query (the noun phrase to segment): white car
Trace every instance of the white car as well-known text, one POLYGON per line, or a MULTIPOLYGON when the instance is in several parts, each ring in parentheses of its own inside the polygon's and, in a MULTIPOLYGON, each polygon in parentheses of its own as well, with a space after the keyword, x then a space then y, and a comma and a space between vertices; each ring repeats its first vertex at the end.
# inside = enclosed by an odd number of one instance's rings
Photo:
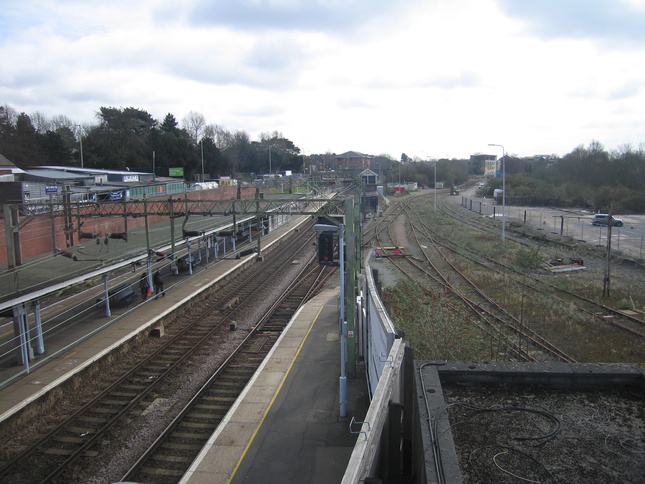
MULTIPOLYGON (((605 225, 609 225, 609 214, 595 214, 593 219, 591 223, 595 226, 605 225)), ((611 216, 612 226, 622 227, 624 225, 622 219, 611 216)))

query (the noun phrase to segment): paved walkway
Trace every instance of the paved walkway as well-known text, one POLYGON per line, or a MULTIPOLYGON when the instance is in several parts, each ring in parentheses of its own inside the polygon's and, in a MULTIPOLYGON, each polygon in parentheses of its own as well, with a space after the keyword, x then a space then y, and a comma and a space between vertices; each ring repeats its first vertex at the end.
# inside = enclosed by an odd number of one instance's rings
POLYGON ((356 378, 347 379, 347 418, 339 419, 340 343, 338 333, 337 289, 323 291, 298 312, 236 405, 228 414, 182 482, 191 484, 236 483, 260 483, 266 484, 303 483, 325 484, 341 482, 358 435, 350 432, 349 425, 352 417, 361 422, 366 414, 369 401, 364 373, 359 368, 356 378))

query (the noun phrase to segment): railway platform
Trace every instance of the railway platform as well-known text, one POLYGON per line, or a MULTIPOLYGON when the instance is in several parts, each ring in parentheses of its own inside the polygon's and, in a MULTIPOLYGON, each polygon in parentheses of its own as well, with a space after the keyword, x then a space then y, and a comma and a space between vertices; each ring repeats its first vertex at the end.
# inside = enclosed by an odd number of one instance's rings
MULTIPOLYGON (((338 288, 324 290, 297 313, 260 369, 181 482, 191 483, 244 482, 301 482, 319 483, 340 482, 352 452, 357 435, 350 432, 350 418, 360 422, 366 413, 369 403, 365 378, 359 368, 356 378, 347 380, 347 418, 339 419, 340 344, 338 340, 338 288)), ((41 365, 35 366, 29 374, 20 376, 0 390, 0 426, 21 413, 32 403, 42 398, 64 398, 64 384, 81 377, 85 369, 130 339, 150 330, 164 315, 173 311, 200 292, 256 257, 252 255, 236 260, 223 260, 191 275, 188 282, 167 288, 166 297, 152 298, 119 316, 116 320, 74 346, 67 346, 74 336, 66 333, 48 340, 48 352, 58 352, 58 356, 41 365)), ((0 381, 9 380, 20 368, 2 366, 0 370, 0 381)), ((282 235, 276 233, 266 239, 267 247, 282 235)))
POLYGON ((361 423, 370 405, 364 373, 357 370, 357 378, 347 379, 347 418, 339 418, 340 347, 338 333, 338 289, 328 289, 316 296, 297 313, 244 392, 202 451, 181 482, 187 484, 231 483, 236 484, 261 482, 267 484, 301 483, 324 484, 341 482, 357 438, 350 430, 351 419, 361 423))

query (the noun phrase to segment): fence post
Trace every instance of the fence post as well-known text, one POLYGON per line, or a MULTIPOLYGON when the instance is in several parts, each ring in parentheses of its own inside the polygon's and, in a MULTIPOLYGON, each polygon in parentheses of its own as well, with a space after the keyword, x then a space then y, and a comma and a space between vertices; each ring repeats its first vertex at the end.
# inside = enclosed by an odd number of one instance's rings
POLYGON ((617 243, 617 249, 619 252, 620 248, 620 237, 621 231, 619 227, 617 231, 618 232, 617 243))

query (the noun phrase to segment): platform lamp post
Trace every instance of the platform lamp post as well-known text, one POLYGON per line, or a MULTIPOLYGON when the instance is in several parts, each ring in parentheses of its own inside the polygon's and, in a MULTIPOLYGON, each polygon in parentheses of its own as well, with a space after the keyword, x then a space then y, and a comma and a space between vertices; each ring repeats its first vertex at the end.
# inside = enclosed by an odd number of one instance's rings
POLYGON ((339 416, 344 419, 347 415, 346 366, 346 339, 347 325, 345 315, 345 273, 344 250, 344 225, 319 224, 315 224, 313 228, 316 232, 339 232, 340 283, 340 298, 339 325, 340 347, 340 360, 339 395, 339 416))
POLYGON ((506 209, 505 211, 506 203, 506 185, 505 154, 505 149, 503 145, 499 144, 488 144, 488 146, 494 146, 501 147, 503 152, 502 161, 502 175, 503 179, 502 196, 503 203, 502 224, 502 242, 505 243, 505 223, 506 209))

